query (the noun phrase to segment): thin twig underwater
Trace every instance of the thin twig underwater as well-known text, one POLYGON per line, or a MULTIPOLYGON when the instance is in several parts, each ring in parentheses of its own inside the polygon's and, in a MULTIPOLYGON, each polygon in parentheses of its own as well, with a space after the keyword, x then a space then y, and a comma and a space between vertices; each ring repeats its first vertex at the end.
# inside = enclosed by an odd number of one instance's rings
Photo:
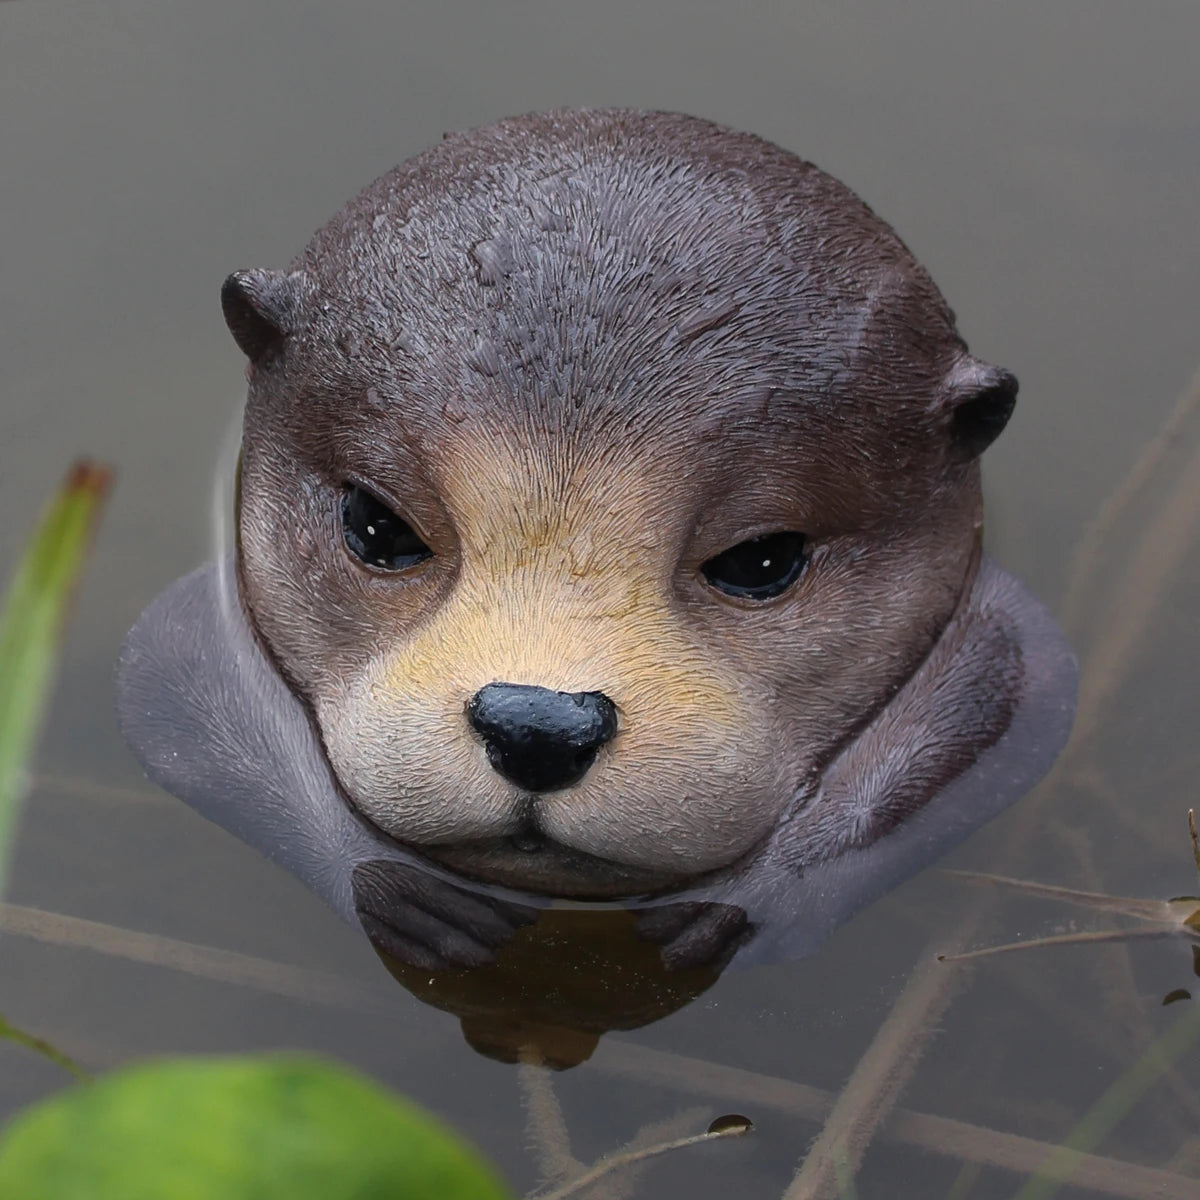
MULTIPOLYGON (((1015 880, 1006 875, 990 875, 986 872, 949 870, 945 873, 974 883, 995 884, 1046 900, 1059 900, 1100 912, 1111 912, 1145 922, 1150 929, 1109 929, 1039 937, 952 954, 939 954, 938 961, 949 962, 986 958, 990 955, 1048 946, 1070 946, 1090 942, 1116 942, 1138 937, 1189 937, 1200 942, 1200 896, 1177 896, 1169 900, 1148 900, 1132 896, 1114 896, 1101 892, 1088 892, 1025 880, 1015 880)), ((1195 809, 1188 809, 1188 830, 1196 872, 1200 873, 1200 837, 1196 831, 1195 809)))
POLYGON ((928 955, 923 955, 840 1095, 821 1132, 802 1163, 783 1200, 813 1200, 831 1194, 835 1186, 840 1197, 851 1195, 852 1181, 869 1144, 891 1112, 919 1062, 929 1038, 935 1033, 940 1014, 948 1008, 962 982, 937 969, 928 955))
MULTIPOLYGON (((987 873, 953 870, 945 873, 974 883, 1009 888, 1029 896, 1058 901, 1102 912, 1127 916, 1144 923, 1144 928, 1121 928, 1060 934, 1005 943, 969 951, 938 955, 941 962, 960 962, 1021 950, 1082 944, 1176 937, 1184 937, 1193 941, 1193 971, 1200 977, 1200 896, 1184 896, 1163 900, 1116 896, 1061 887, 987 873)), ((1187 816, 1193 858, 1200 875, 1200 843, 1194 810, 1189 809, 1187 816)), ((1169 994, 1164 1003, 1191 997, 1181 989, 1169 994)))

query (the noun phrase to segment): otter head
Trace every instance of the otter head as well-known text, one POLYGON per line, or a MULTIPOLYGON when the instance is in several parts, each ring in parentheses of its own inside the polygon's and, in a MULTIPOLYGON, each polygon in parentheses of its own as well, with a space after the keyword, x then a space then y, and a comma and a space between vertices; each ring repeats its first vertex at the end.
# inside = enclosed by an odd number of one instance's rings
POLYGON ((309 712, 345 800, 386 834, 467 876, 565 895, 600 896, 668 888, 744 859, 819 781, 824 764, 893 697, 929 652, 971 583, 981 530, 977 457, 1008 420, 1017 387, 1011 375, 969 357, 939 292, 894 233, 848 190, 809 164, 761 140, 681 116, 600 110, 524 117, 446 140, 377 181, 346 206, 287 270, 237 272, 222 292, 227 322, 251 364, 240 483, 239 560, 242 601, 264 648, 309 712))

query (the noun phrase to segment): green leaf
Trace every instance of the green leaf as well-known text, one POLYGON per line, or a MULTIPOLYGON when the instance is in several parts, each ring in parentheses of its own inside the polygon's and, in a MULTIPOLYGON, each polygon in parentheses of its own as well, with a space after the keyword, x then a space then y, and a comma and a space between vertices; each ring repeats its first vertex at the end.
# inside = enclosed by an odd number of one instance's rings
POLYGON ((18 1200, 512 1200, 510 1194, 475 1152, 430 1116, 363 1077, 335 1065, 305 1056, 162 1060, 139 1065, 74 1088, 17 1116, 0 1141, 0 1199, 18 1200))
POLYGON ((27 765, 53 676, 59 641, 72 593, 91 541, 95 520, 111 479, 106 468, 81 461, 72 468, 56 496, 46 508, 36 533, 15 572, 0 610, 0 893, 16 815, 25 785, 27 765))

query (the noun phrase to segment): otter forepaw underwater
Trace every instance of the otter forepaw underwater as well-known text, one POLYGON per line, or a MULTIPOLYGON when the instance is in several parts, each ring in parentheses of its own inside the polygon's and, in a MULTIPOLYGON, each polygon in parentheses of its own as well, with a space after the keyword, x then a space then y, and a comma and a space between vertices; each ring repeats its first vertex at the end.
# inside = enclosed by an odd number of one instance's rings
POLYGON ((396 961, 429 971, 487 964, 545 910, 568 900, 587 912, 634 909, 636 930, 678 971, 804 954, 854 911, 948 850, 1036 783, 1067 740, 1075 704, 1075 660, 1051 617, 1017 580, 983 555, 979 456, 1009 421, 1018 387, 1011 373, 970 356, 941 293, 894 232, 844 185, 765 140, 679 114, 567 110, 516 118, 445 139, 371 184, 326 224, 287 269, 236 271, 221 290, 225 320, 249 363, 233 553, 173 584, 138 620, 121 655, 118 692, 122 731, 152 779, 298 875, 396 961))

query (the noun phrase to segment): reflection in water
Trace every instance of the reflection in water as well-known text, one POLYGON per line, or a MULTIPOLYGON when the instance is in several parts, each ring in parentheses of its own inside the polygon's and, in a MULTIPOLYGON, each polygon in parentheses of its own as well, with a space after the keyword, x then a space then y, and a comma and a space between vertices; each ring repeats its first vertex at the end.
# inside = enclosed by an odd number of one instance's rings
POLYGON ((371 937, 390 973, 419 999, 459 1016, 465 1040, 480 1053, 505 1062, 537 1061, 561 1070, 588 1059, 603 1033, 648 1025, 685 1006, 718 981, 721 966, 669 969, 654 945, 639 936, 635 914, 625 910, 586 911, 550 908, 542 911, 533 924, 523 927, 498 952, 492 965, 429 972, 385 953, 386 943, 371 937))
POLYGON ((535 1060, 562 1070, 589 1058, 602 1033, 647 1025, 685 1006, 712 985, 750 931, 745 913, 738 907, 694 901, 636 909, 527 906, 457 887, 408 864, 384 860, 362 863, 353 870, 355 908, 363 927, 393 977, 421 1000, 460 1016, 465 1040, 483 1054, 508 1062, 535 1060), (677 946, 684 930, 692 931, 688 955, 664 953, 662 944, 677 946))

